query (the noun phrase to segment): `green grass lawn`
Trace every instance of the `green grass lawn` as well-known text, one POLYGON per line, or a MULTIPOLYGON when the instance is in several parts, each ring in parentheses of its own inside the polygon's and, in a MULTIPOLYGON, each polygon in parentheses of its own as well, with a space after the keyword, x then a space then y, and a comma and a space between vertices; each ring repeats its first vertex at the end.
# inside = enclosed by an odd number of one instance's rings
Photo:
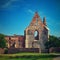
POLYGON ((44 54, 38 53, 18 53, 16 54, 0 54, 0 60, 53 60, 53 58, 58 56, 58 54, 46 54, 42 53, 44 54))

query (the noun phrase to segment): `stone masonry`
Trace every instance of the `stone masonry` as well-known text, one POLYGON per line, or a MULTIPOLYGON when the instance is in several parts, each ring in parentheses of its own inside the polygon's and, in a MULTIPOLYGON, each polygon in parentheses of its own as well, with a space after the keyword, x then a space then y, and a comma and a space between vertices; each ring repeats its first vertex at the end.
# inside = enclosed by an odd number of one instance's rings
POLYGON ((42 23, 40 16, 39 18, 39 16, 37 12, 36 12, 32 20, 32 21, 28 27, 26 28, 25 33, 25 38, 26 36, 25 43, 25 48, 39 48, 41 53, 43 51, 45 50, 45 45, 44 45, 46 41, 48 41, 49 36, 48 33, 48 29, 46 24, 46 20, 44 16, 43 21, 42 23), (37 32, 37 36, 34 36, 34 33, 37 32))

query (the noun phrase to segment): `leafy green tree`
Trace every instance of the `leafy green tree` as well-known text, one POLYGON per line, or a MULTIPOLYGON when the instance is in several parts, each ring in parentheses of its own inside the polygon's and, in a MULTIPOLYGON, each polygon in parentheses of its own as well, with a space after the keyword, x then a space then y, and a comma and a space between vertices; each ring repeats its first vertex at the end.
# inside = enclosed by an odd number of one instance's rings
POLYGON ((5 48, 6 47, 6 43, 5 36, 4 34, 0 34, 0 48, 5 48))
POLYGON ((55 36, 49 36, 49 41, 46 42, 45 45, 48 50, 50 47, 60 47, 60 42, 59 38, 58 38, 55 36))

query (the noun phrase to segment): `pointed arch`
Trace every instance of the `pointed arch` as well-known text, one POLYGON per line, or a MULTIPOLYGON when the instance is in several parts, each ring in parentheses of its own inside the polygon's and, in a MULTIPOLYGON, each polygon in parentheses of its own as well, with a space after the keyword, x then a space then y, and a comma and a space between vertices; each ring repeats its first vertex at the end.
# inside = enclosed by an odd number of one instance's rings
POLYGON ((35 40, 39 40, 39 34, 38 30, 35 30, 34 32, 34 36, 35 40))

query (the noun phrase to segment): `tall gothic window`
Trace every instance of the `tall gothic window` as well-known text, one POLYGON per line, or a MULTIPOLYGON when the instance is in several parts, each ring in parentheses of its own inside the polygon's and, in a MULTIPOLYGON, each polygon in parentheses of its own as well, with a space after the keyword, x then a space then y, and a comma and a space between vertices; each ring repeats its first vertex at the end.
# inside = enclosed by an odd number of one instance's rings
POLYGON ((39 40, 39 34, 37 30, 36 32, 35 30, 34 35, 35 40, 39 40))

